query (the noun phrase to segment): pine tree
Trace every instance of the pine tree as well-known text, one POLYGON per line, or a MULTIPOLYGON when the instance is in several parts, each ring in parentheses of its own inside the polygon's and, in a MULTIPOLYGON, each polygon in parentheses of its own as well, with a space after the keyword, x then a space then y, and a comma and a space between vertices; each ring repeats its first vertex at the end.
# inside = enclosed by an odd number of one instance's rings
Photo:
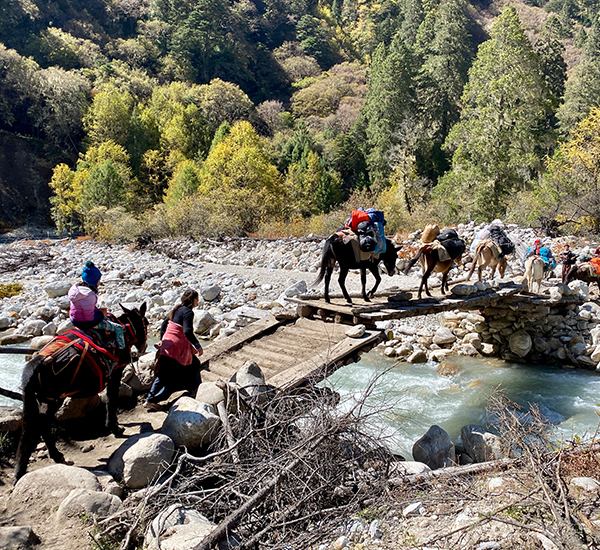
POLYGON ((465 106, 459 122, 452 129, 446 142, 446 148, 454 150, 452 170, 442 178, 435 190, 436 197, 447 209, 448 217, 464 219, 470 215, 487 220, 505 213, 509 197, 516 191, 530 186, 541 169, 541 149, 546 148, 550 136, 542 129, 549 110, 549 94, 542 75, 539 60, 521 26, 516 10, 511 6, 503 11, 491 28, 490 39, 481 45, 474 63, 469 72, 469 78, 462 99, 465 106))
POLYGON ((561 135, 566 136, 575 129, 577 124, 587 116, 591 107, 600 105, 600 17, 597 17, 590 30, 583 48, 583 60, 574 70, 573 76, 567 83, 564 96, 564 101, 557 113, 561 135))

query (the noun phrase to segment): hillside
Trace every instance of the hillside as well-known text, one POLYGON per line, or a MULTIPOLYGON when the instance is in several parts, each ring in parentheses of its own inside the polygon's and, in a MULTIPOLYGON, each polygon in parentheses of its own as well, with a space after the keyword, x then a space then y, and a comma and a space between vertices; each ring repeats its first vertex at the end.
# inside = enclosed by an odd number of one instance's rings
MULTIPOLYGON (((217 0, 92 0, 12 0, 0 6, 0 129, 5 137, 1 146, 0 191, 5 206, 0 222, 4 229, 51 214, 60 231, 83 231, 107 238, 150 238, 185 233, 213 235, 328 229, 329 221, 318 216, 368 203, 396 212, 391 229, 417 224, 424 215, 449 220, 510 216, 530 222, 556 219, 556 192, 530 194, 549 171, 554 178, 571 166, 553 165, 547 160, 600 101, 600 85, 596 70, 600 54, 596 0, 580 3, 574 0, 467 2, 463 0, 388 0, 380 4, 364 0, 217 0), (18 178, 30 170, 37 174, 25 184, 18 178), (55 196, 51 205, 45 203, 51 189, 55 196), (496 97, 481 97, 481 88, 496 97)), ((600 217, 577 209, 567 214, 568 221, 600 217)))

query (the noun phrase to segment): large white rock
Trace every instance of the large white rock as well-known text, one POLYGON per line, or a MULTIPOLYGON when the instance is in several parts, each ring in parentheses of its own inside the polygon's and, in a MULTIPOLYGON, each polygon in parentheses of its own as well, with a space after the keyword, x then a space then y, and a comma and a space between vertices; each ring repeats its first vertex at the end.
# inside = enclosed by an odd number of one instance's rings
POLYGON ((23 412, 21 408, 6 406, 0 406, 0 433, 14 432, 20 429, 23 421, 23 412))
POLYGON ((486 431, 483 427, 473 424, 462 426, 461 433, 461 439, 468 455, 477 463, 498 459, 506 457, 506 453, 504 452, 501 439, 496 435, 486 431))
POLYGON ((232 377, 230 381, 238 384, 245 392, 249 396, 257 398, 262 403, 266 398, 267 387, 265 384, 265 378, 259 366, 254 361, 246 361, 232 377))
POLYGON ((392 478, 396 476, 400 477, 418 474, 431 471, 431 468, 426 464, 422 462, 414 461, 399 461, 397 462, 393 462, 390 466, 389 478, 392 478))
POLYGON ((202 334, 209 330, 212 326, 216 324, 216 321, 213 317, 208 311, 204 310, 195 310, 194 320, 193 324, 194 328, 194 332, 197 334, 202 334))
POLYGON ((117 496, 101 491, 92 491, 88 489, 73 489, 65 499, 61 503, 57 512, 57 522, 62 523, 72 518, 78 518, 83 514, 100 518, 107 517, 123 509, 123 505, 121 501, 117 496))
POLYGON ((450 464, 456 462, 455 447, 447 432, 437 425, 433 425, 429 429, 426 434, 413 445, 412 453, 415 460, 426 464, 432 469, 438 469, 450 464))
POLYGON ((524 357, 531 351, 532 345, 532 340, 529 334, 525 330, 521 329, 510 335, 509 342, 509 347, 511 351, 520 357, 524 357))
POLYGON ((295 283, 289 287, 285 289, 283 293, 285 297, 294 297, 299 295, 306 294, 307 290, 307 284, 305 280, 300 280, 295 283))
POLYGON ((40 513, 44 512, 48 514, 53 513, 56 508, 70 493, 74 489, 87 489, 93 491, 101 491, 101 486, 95 475, 85 469, 63 464, 55 464, 26 474, 16 484, 9 498, 9 504, 11 508, 24 506, 28 507, 35 507, 40 513))
POLYGON ((433 339, 433 343, 439 345, 450 344, 455 342, 457 338, 456 337, 449 328, 445 327, 440 327, 434 335, 433 339))
POLYGON ((357 324, 359 325, 352 326, 347 329, 346 328, 345 334, 347 337, 354 338, 362 338, 366 332, 366 328, 364 324, 357 324))
POLYGON ((216 299, 221 293, 221 289, 219 285, 215 283, 208 283, 203 285, 200 289, 200 294, 205 301, 210 302, 216 299))
POLYGON ((128 438, 113 454, 109 461, 108 470, 116 479, 120 479, 128 488, 138 489, 146 486, 166 469, 172 460, 174 453, 174 444, 172 439, 166 435, 155 433, 141 433, 128 438))
POLYGON ((190 397, 181 397, 171 408, 163 424, 161 431, 172 439, 177 447, 184 446, 190 450, 196 450, 212 441, 220 425, 220 419, 212 405, 201 403, 190 397))
MULTIPOLYGON (((143 550, 188 550, 197 546, 212 532, 216 525, 195 509, 185 507, 179 504, 173 504, 165 509, 151 522, 146 531, 143 546, 143 550)), ((234 535, 230 534, 228 538, 217 544, 220 550, 230 549, 239 544, 234 535)))
POLYGON ((61 281, 56 281, 46 284, 43 288, 47 295, 51 298, 55 298, 67 295, 68 291, 72 285, 71 281, 63 280, 61 281))
POLYGON ((41 542, 30 526, 19 526, 11 527, 7 526, 5 527, 0 527, 0 549, 23 550, 34 549, 41 542))

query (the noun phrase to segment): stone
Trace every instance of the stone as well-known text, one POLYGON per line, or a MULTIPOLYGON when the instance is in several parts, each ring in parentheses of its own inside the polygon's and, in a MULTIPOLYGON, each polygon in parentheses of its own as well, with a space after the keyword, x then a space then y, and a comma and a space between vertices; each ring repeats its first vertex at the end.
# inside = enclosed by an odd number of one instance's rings
POLYGON ((535 350, 541 353, 543 353, 547 352, 550 346, 547 340, 541 337, 537 336, 533 338, 533 346, 535 350))
POLYGON ((463 341, 466 344, 470 344, 478 350, 481 350, 482 344, 481 335, 475 332, 471 332, 473 333, 469 333, 464 336, 463 341))
POLYGON ((218 284, 214 283, 208 283, 201 286, 200 290, 200 294, 205 301, 211 302, 217 298, 221 293, 221 288, 218 284))
POLYGON ((104 492, 85 489, 73 489, 65 499, 61 503, 57 512, 57 519, 58 523, 63 523, 73 518, 79 519, 80 515, 92 516, 99 518, 104 518, 123 510, 123 505, 121 501, 117 496, 104 492))
POLYGON ((267 387, 265 384, 264 376, 259 366, 254 361, 246 361, 232 377, 230 382, 235 383, 243 390, 246 395, 257 398, 259 402, 263 402, 267 397, 267 387))
POLYGON ((20 408, 8 406, 0 406, 0 433, 14 432, 21 429, 23 421, 23 412, 20 408))
MULTIPOLYGON (((216 525, 198 511, 192 508, 187 508, 180 504, 172 504, 157 515, 148 527, 145 534, 143 546, 144 550, 166 550, 186 550, 197 547, 214 529, 216 525)), ((233 533, 230 533, 227 538, 218 543, 219 550, 234 548, 239 542, 233 533)))
POLYGON ((448 434, 443 429, 436 425, 432 425, 425 435, 415 442, 412 450, 413 458, 417 461, 425 463, 433 470, 441 468, 456 461, 455 448, 448 434))
POLYGON ((41 542, 30 526, 16 526, 12 527, 4 526, 0 528, 0 548, 7 550, 28 550, 32 549, 41 542))
POLYGON ((88 398, 75 398, 67 397, 62 404, 56 414, 56 417, 59 422, 76 419, 85 418, 91 415, 100 407, 104 407, 100 395, 96 395, 88 398))
POLYGON ((597 345, 592 353, 591 352, 590 359, 596 363, 600 362, 600 344, 598 345, 597 345))
POLYGON ((162 433, 170 437, 173 441, 176 447, 184 446, 193 452, 212 441, 220 425, 220 419, 212 405, 201 403, 190 397, 182 397, 171 407, 161 429, 162 433))
MULTIPOLYGON (((225 396, 223 391, 213 382, 203 382, 199 385, 195 399, 199 402, 208 404, 209 405, 216 406, 220 402, 225 400, 225 396)), ((231 399, 232 403, 236 400, 231 399)))
POLYGON ((350 327, 345 331, 345 335, 350 338, 361 338, 365 335, 366 331, 366 328, 364 324, 360 324, 350 327))
POLYGON ((433 337, 433 343, 440 345, 449 344, 454 343, 457 339, 450 329, 445 327, 440 327, 435 333, 433 337))
POLYGON ((562 294, 558 289, 554 287, 550 287, 548 291, 549 291, 550 298, 553 300, 557 300, 557 301, 562 299, 562 294))
POLYGON ((580 366, 588 368, 592 368, 596 367, 597 363, 597 362, 593 360, 590 356, 584 355, 580 355, 576 357, 576 359, 580 366))
POLYGON ((95 470, 91 471, 97 476, 97 478, 100 483, 103 492, 117 496, 120 500, 123 494, 123 489, 122 485, 117 482, 106 470, 95 470))
POLYGON ((433 350, 429 353, 428 357, 430 361, 442 362, 448 357, 454 355, 454 352, 450 349, 442 349, 438 350, 433 350))
POLYGON ((58 325, 56 335, 60 335, 74 328, 74 327, 69 318, 58 325))
POLYGON ((451 293, 457 296, 468 296, 472 293, 477 292, 477 288, 473 285, 462 284, 458 284, 451 288, 451 293))
POLYGON ((29 348, 38 350, 43 348, 46 344, 53 340, 53 336, 51 335, 41 335, 43 336, 38 336, 33 338, 29 344, 29 348))
POLYGON ((431 471, 431 468, 426 464, 422 462, 414 461, 397 461, 390 464, 389 476, 391 480, 391 478, 397 476, 401 477, 413 475, 431 471))
POLYGON ((23 334, 11 334, 0 337, 0 346, 4 345, 8 345, 19 344, 30 340, 31 336, 23 334))
POLYGON ((369 528, 369 537, 373 539, 380 539, 383 537, 383 533, 381 529, 380 522, 377 518, 370 523, 369 528))
POLYGON ((405 517, 413 516, 417 515, 421 515, 421 510, 423 507, 423 502, 419 501, 410 504, 403 509, 402 514, 405 517))
POLYGON ((197 334, 202 334, 206 332, 213 326, 216 324, 216 320, 213 317, 208 311, 204 310, 195 310, 194 320, 193 322, 194 332, 197 334))
POLYGON ((308 290, 306 280, 300 280, 295 283, 284 290, 283 295, 288 298, 298 296, 304 294, 306 294, 308 290))
POLYGON ((496 435, 488 432, 482 427, 477 425, 471 424, 462 427, 461 432, 461 440, 468 455, 477 463, 503 458, 507 456, 502 447, 502 440, 496 435))
POLYGON ((414 364, 419 363, 423 363, 427 362, 427 353, 422 350, 416 350, 407 358, 407 362, 414 364))
POLYGON ((65 280, 61 281, 57 281, 49 283, 43 286, 43 289, 50 298, 55 298, 67 295, 70 288, 71 288, 72 284, 71 282, 65 280))
POLYGON ((571 479, 569 483, 569 488, 585 492, 589 492, 600 493, 600 483, 594 479, 590 477, 576 477, 571 479))
POLYGON ((74 489, 85 489, 93 491, 101 491, 101 485, 94 474, 82 468, 60 464, 57 464, 42 468, 26 474, 17 482, 9 498, 10 508, 25 507, 29 508, 34 506, 39 513, 51 514, 70 493, 74 489))
POLYGON ((170 463, 174 455, 175 447, 172 439, 166 435, 157 433, 141 433, 128 438, 110 457, 108 465, 108 471, 115 478, 122 481, 124 485, 132 489, 139 489, 146 486, 163 472, 170 463))
POLYGON ((509 347, 512 352, 520 357, 524 357, 531 351, 532 345, 532 340, 529 334, 525 330, 521 329, 510 335, 509 342, 509 347))
POLYGON ((437 368, 437 373, 443 376, 455 376, 461 373, 462 368, 457 362, 450 360, 444 360, 437 368))

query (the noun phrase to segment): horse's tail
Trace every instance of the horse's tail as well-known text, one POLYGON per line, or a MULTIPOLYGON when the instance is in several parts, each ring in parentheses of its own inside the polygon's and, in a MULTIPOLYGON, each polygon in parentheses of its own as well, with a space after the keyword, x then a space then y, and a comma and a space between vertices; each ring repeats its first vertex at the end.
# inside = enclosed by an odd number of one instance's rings
POLYGON ((420 258, 427 247, 423 245, 418 251, 416 255, 412 258, 404 269, 403 272, 406 276, 410 270, 416 263, 420 258))
POLYGON ((23 419, 21 436, 16 456, 15 482, 25 474, 29 457, 37 445, 38 439, 40 420, 40 415, 36 392, 37 386, 35 378, 39 367, 45 360, 44 356, 38 355, 27 363, 23 371, 22 378, 23 402, 23 419))
POLYGON ((322 254, 320 268, 316 280, 309 286, 314 287, 320 283, 323 279, 326 273, 328 264, 332 259, 335 260, 335 255, 333 251, 332 244, 329 237, 325 242, 322 254))
POLYGON ((521 284, 528 283, 528 282, 532 275, 533 271, 533 263, 532 258, 534 257, 529 257, 525 262, 525 272, 523 277, 521 280, 521 284))

